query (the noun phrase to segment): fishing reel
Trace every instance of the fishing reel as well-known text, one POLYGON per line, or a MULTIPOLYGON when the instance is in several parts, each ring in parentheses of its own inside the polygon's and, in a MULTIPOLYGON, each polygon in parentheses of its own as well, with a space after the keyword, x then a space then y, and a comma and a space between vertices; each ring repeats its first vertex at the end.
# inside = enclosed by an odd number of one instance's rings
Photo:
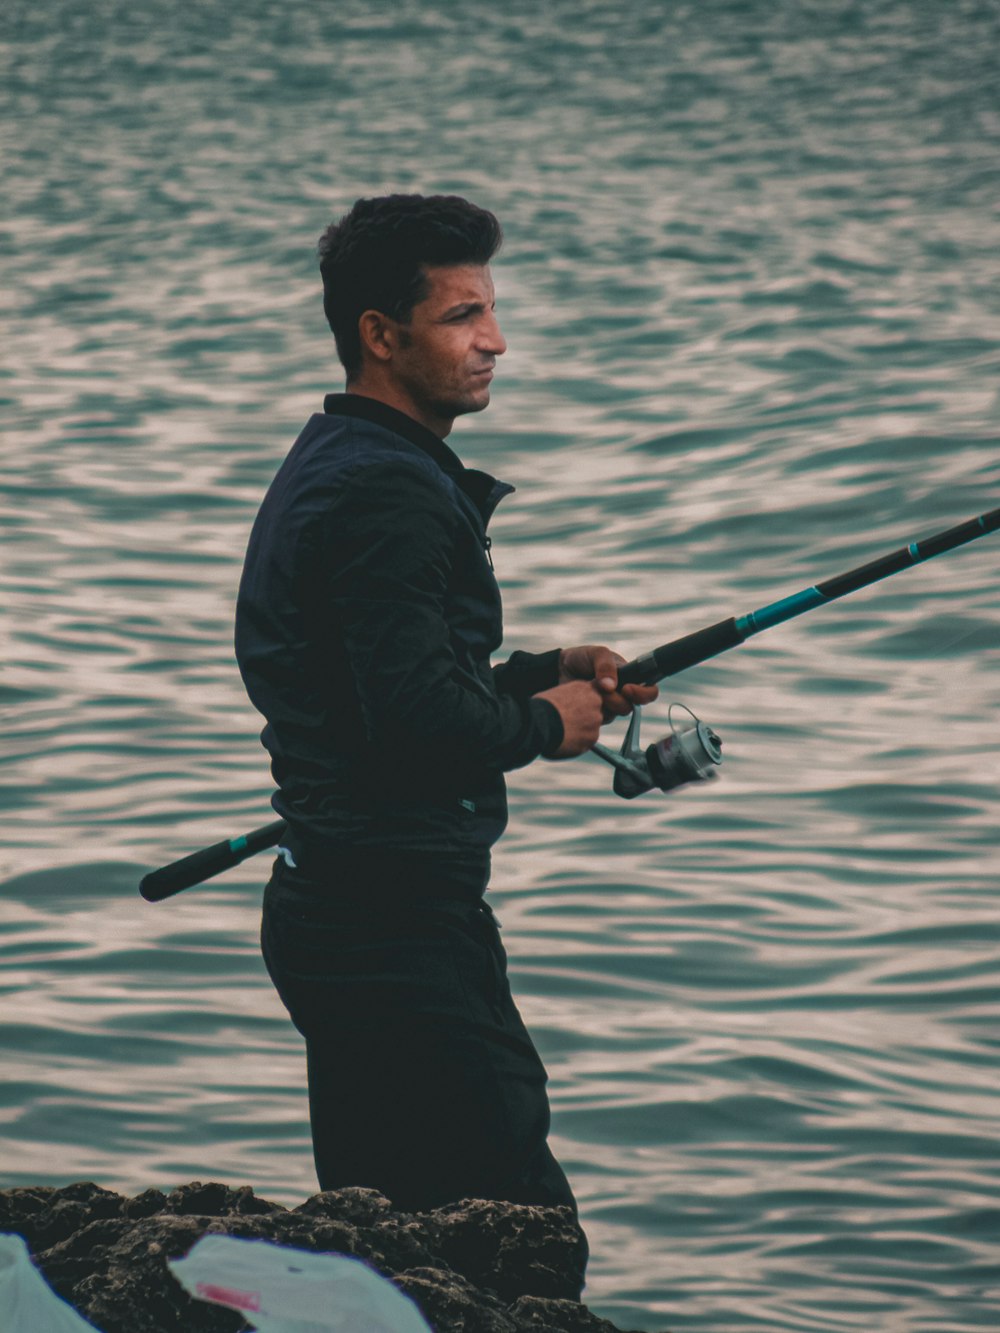
POLYGON ((618 796, 629 800, 655 788, 665 792, 692 781, 707 780, 714 777, 716 767, 722 763, 722 747, 720 737, 683 704, 673 703, 668 710, 669 735, 643 749, 639 745, 641 708, 633 709, 621 749, 618 753, 596 742, 591 750, 615 769, 613 789, 618 796), (681 708, 690 715, 694 724, 681 731, 675 727, 672 716, 674 708, 681 708))

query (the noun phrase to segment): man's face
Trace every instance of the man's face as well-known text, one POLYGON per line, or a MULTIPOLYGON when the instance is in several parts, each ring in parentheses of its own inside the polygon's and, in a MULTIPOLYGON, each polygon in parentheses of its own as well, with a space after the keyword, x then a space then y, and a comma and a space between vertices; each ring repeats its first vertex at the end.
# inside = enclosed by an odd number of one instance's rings
POLYGON ((496 360, 507 348, 496 319, 494 286, 488 266, 457 265, 453 266, 427 266, 428 295, 414 307, 409 324, 397 326, 399 336, 392 355, 393 378, 427 425, 446 433, 456 415, 484 410, 490 400, 490 385, 496 360))

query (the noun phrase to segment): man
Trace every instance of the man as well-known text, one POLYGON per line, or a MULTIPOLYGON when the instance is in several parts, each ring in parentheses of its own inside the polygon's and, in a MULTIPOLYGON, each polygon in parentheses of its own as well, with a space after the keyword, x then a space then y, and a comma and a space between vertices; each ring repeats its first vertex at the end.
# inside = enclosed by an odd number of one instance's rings
POLYGON ((535 759, 578 756, 596 740, 603 722, 655 697, 655 687, 616 687, 618 655, 591 645, 489 664, 502 639, 501 607, 485 528, 498 501, 513 488, 465 467, 444 441, 458 415, 486 408, 496 361, 506 346, 497 323, 489 264, 502 239, 494 216, 456 197, 391 196, 361 200, 320 239, 324 305, 346 373, 347 393, 330 395, 301 433, 263 502, 250 539, 238 602, 236 652, 250 698, 267 719, 262 735, 278 787, 273 804, 289 828, 265 896, 262 942, 269 973, 306 1043, 312 1132, 320 1187, 369 1186, 411 1212, 468 1197, 576 1207, 568 1183, 546 1144, 549 1122, 545 1072, 511 998, 497 924, 484 899, 493 845, 507 824, 504 774, 535 759))

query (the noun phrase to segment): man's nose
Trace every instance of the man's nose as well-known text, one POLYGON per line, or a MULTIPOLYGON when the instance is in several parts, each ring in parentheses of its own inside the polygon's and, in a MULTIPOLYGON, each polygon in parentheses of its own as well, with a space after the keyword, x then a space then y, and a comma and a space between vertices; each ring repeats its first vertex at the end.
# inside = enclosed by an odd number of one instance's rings
POLYGON ((501 356, 507 349, 507 343, 501 331, 495 312, 490 311, 484 324, 483 333, 482 350, 488 351, 495 356, 501 356))

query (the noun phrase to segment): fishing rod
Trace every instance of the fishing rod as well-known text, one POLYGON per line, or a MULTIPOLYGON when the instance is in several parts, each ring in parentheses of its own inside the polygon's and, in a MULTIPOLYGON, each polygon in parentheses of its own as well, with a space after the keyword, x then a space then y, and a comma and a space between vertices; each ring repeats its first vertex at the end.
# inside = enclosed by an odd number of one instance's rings
POLYGON ((287 827, 285 820, 278 820, 235 838, 218 842, 147 874, 140 882, 139 890, 142 897, 151 902, 159 901, 213 877, 239 864, 249 857, 278 844, 287 827))
POLYGON ((1000 529, 1000 509, 996 509, 920 541, 912 543, 875 560, 741 616, 730 618, 666 644, 621 667, 618 674, 619 684, 637 683, 650 684, 682 671, 742 643, 749 637, 920 563, 1000 529))
MULTIPOLYGON (((683 671, 740 644, 756 634, 1000 529, 1000 509, 993 510, 743 615, 732 617, 664 644, 619 668, 618 684, 652 684, 683 671)), ((635 708, 621 750, 616 753, 599 744, 591 749, 615 768, 614 791, 627 800, 655 787, 665 791, 693 780, 710 776, 721 761, 721 742, 714 731, 692 715, 694 725, 680 732, 671 724, 671 735, 642 750, 639 746, 639 708, 635 708)), ((140 894, 150 902, 160 901, 236 865, 248 857, 279 843, 288 825, 281 819, 237 838, 222 841, 147 874, 140 883, 140 894)))

